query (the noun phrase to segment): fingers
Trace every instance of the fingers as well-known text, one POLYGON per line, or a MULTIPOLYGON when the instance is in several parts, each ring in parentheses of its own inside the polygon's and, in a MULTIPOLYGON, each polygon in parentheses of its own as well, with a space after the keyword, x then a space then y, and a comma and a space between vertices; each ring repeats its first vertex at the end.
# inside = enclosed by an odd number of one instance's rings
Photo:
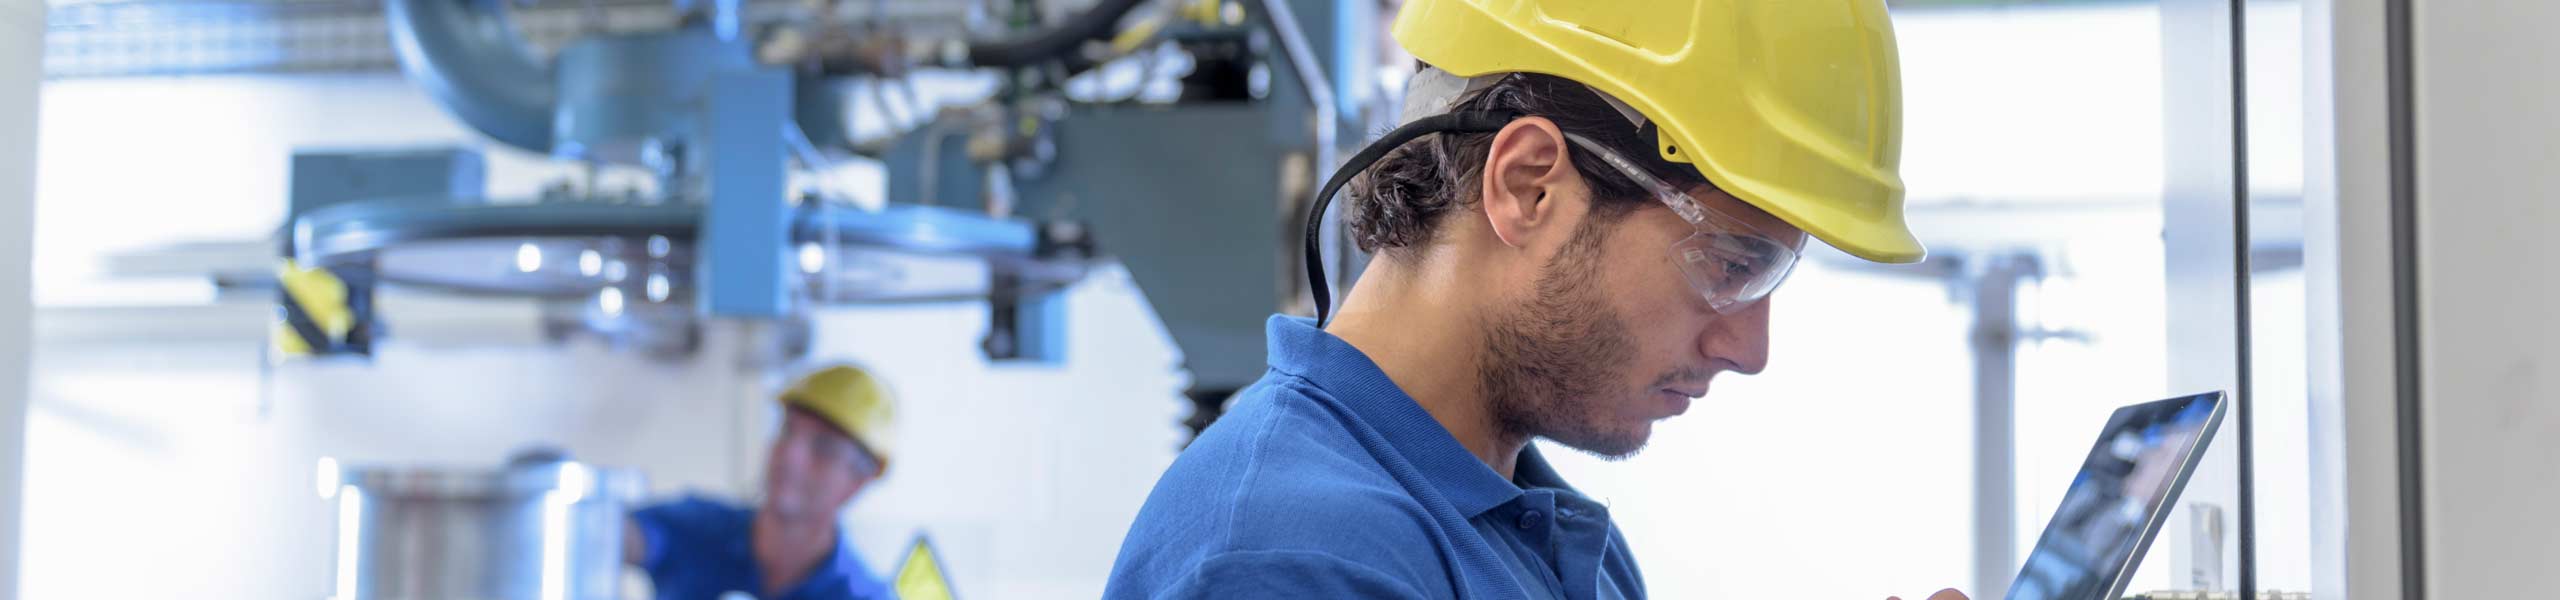
MULTIPOLYGON (((1929 596, 1927 600, 1970 600, 1967 596, 1955 589, 1951 588, 1941 590, 1929 596)), ((1886 600, 1902 600, 1897 596, 1891 596, 1886 600)))

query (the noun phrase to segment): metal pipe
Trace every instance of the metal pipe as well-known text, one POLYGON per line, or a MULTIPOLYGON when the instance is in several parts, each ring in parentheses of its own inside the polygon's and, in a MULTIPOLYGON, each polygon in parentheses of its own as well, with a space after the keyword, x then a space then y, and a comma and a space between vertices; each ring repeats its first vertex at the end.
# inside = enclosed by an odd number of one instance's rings
POLYGON ((551 69, 524 43, 499 2, 492 0, 386 0, 385 8, 392 45, 404 72, 463 122, 498 141, 536 152, 549 153, 553 144, 553 114, 558 93, 551 69))
POLYGON ((1262 4, 1295 75, 1316 110, 1317 173, 1328 171, 1335 166, 1337 114, 1335 95, 1307 36, 1296 20, 1292 9, 1282 0, 1261 0, 1262 4))
POLYGON ((1972 338, 1975 396, 1974 491, 1975 589, 1986 594, 2006 589, 2019 566, 2016 543, 2015 468, 2016 351, 2022 337, 2016 300, 2021 285, 2040 276, 2040 268, 2034 255, 2014 254, 1991 257, 1971 278, 1974 318, 1972 338))
MULTIPOLYGON (((1313 168, 1307 171, 1318 179, 1309 181, 1310 189, 1323 189, 1325 180, 1338 165, 1337 129, 1339 117, 1334 92, 1309 39, 1296 20, 1293 10, 1282 0, 1262 0, 1261 4, 1295 76, 1313 107, 1315 147, 1313 168)), ((1319 198, 1317 206, 1324 206, 1325 214, 1316 215, 1314 223, 1319 229, 1314 236, 1318 246, 1336 248, 1337 263, 1324 271, 1332 281, 1323 282, 1309 281, 1310 289, 1320 294, 1349 288, 1345 284, 1358 275, 1353 268, 1359 259, 1342 239, 1339 207, 1319 198)), ((1322 254, 1307 256, 1308 261, 1322 261, 1322 254)))

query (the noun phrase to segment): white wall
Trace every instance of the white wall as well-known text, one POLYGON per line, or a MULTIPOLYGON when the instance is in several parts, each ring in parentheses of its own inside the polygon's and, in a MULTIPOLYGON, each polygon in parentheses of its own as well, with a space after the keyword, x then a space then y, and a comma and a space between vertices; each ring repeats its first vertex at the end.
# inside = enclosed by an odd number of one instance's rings
MULTIPOLYGON (((481 143, 423 94, 393 74, 352 77, 222 77, 65 80, 46 87, 46 131, 39 150, 38 217, 46 225, 36 232, 36 290, 39 305, 86 305, 136 302, 130 285, 100 281, 102 257, 180 241, 262 239, 279 226, 287 201, 290 155, 298 149, 397 148, 481 143)), ((544 184, 570 171, 550 166, 529 154, 500 147, 488 153, 491 194, 503 198, 529 198, 544 184)))
POLYGON ((33 188, 37 89, 40 78, 44 6, 40 0, 0 0, 0 600, 16 599, 19 560, 20 520, 30 327, 29 262, 34 213, 33 188))
POLYGON ((2546 595, 2560 586, 2560 504, 2560 479, 2549 470, 2560 461, 2560 340, 2560 276, 2560 245, 2552 233, 2560 230, 2560 140, 2548 134, 2560 130, 2560 74, 2542 65, 2560 49, 2550 25, 2560 21, 2560 3, 2507 0, 2476 2, 2415 2, 2415 43, 2418 233, 2426 569, 2429 598, 2486 598, 2546 595))
POLYGON ((2307 372, 2310 415, 2312 590, 2318 600, 2399 598, 2402 580, 2398 508, 2392 280, 2390 238, 2390 176, 2383 8, 2378 2, 2310 0, 2304 4, 2305 257, 2307 372))

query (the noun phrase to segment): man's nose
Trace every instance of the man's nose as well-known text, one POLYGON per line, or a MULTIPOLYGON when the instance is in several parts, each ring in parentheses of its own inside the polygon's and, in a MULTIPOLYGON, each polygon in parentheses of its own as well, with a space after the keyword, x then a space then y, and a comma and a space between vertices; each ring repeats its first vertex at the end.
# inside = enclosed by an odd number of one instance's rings
POLYGON ((1766 368, 1769 357, 1769 318, 1773 299, 1765 297, 1740 311, 1720 315, 1701 337, 1701 353, 1713 362, 1728 365, 1736 372, 1747 375, 1757 374, 1766 368))

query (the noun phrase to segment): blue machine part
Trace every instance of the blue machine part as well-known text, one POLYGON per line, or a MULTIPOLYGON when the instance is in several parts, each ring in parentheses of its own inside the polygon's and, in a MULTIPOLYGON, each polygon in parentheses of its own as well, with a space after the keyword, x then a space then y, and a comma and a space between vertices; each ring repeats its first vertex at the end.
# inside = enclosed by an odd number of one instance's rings
MULTIPOLYGON (((579 66, 632 60, 612 57, 571 58, 574 46, 564 49, 558 76, 539 50, 522 41, 503 7, 504 0, 386 0, 385 11, 393 48, 405 74, 467 125, 500 142, 539 153, 553 153, 557 134, 591 130, 585 125, 555 123, 555 119, 576 118, 568 104, 583 110, 615 97, 648 105, 665 103, 647 96, 693 89, 689 87, 651 87, 655 83, 705 74, 704 66, 744 66, 750 59, 737 17, 738 2, 720 2, 711 28, 611 38, 649 38, 598 42, 622 48, 602 52, 633 51, 669 62, 640 65, 579 66), (698 42, 673 38, 698 35, 725 47, 692 55, 679 51, 698 42), (593 84, 586 100, 563 103, 564 84, 593 84), (634 66, 669 69, 662 73, 634 66)), ((809 138, 823 146, 847 143, 841 96, 823 89, 797 97, 794 113, 809 138)), ((698 78, 682 83, 698 87, 703 81, 698 78)), ((622 117, 596 115, 609 120, 622 117)))
POLYGON ((791 213, 785 199, 785 159, 783 142, 791 97, 791 76, 780 69, 725 71, 715 77, 708 99, 710 192, 701 232, 707 269, 699 274, 706 298, 703 309, 715 316, 776 318, 788 314, 791 290, 786 274, 792 270, 791 213))
POLYGON ((500 142, 537 152, 551 151, 557 90, 548 66, 520 40, 504 13, 502 0, 386 0, 387 29, 405 73, 464 122, 500 142))
POLYGON ((991 218, 976 212, 938 207, 892 204, 877 212, 838 210, 831 214, 804 211, 795 232, 801 241, 825 240, 830 229, 839 244, 890 247, 908 251, 977 256, 1000 260, 1033 258, 1038 242, 1037 231, 1024 221, 991 218))
POLYGON ((478 152, 456 148, 368 151, 301 151, 291 156, 288 217, 300 215, 333 205, 358 200, 399 197, 453 198, 475 196, 485 187, 486 163, 478 152))
POLYGON ((1064 359, 1066 344, 1067 303, 1062 293, 1053 292, 1024 299, 1012 331, 1017 339, 1013 359, 1054 364, 1064 359))
POLYGON ((1071 206, 1075 215, 1092 226, 1096 247, 1124 264, 1179 347, 1195 389, 1238 389, 1265 372, 1263 321, 1295 296, 1294 266, 1279 249, 1298 232, 1283 215, 1295 214, 1304 199, 1282 197, 1285 156, 1305 148, 1249 133, 1267 130, 1273 121, 1306 112, 1279 110, 1276 102, 1183 106, 1170 110, 1095 107, 1075 109, 1057 123, 1058 159, 1046 177, 1016 182, 1024 214, 1045 214, 1057 207, 1071 206))
POLYGON ((853 144, 850 121, 847 115, 848 101, 844 92, 836 83, 814 74, 802 73, 795 76, 794 85, 793 118, 806 140, 817 150, 848 148, 853 144))
POLYGON ((701 27, 662 32, 585 37, 563 48, 556 61, 558 100, 553 121, 554 155, 562 158, 661 167, 676 159, 670 146, 704 138, 704 109, 721 73, 755 68, 748 51, 742 44, 722 41, 701 27))
MULTIPOLYGON (((1062 294, 1054 292, 1031 294, 1016 289, 992 295, 989 328, 981 343, 982 352, 990 360, 1055 364, 1064 359, 1065 346, 1066 303, 1062 294)), ((1009 281, 999 281, 999 288, 1020 285, 1009 281)))
POLYGON ((886 175, 887 197, 890 201, 962 208, 981 207, 986 172, 973 163, 967 152, 970 124, 947 118, 938 118, 927 126, 896 138, 883 159, 883 170, 886 175))
MULTIPOLYGON (((668 206, 469 207, 386 200, 313 211, 295 222, 295 252, 312 260, 369 258, 402 241, 477 243, 502 251, 530 238, 683 239, 700 253, 700 308, 716 316, 777 317, 788 313, 794 285, 793 252, 815 230, 832 243, 965 251, 998 268, 997 292, 1022 292, 997 308, 1009 314, 1006 355, 1040 356, 1056 346, 1057 309, 1042 286, 1063 276, 1028 222, 959 216, 969 211, 852 213, 815 226, 783 196, 784 144, 794 133, 822 147, 844 139, 840 93, 779 70, 757 70, 745 52, 736 1, 708 0, 709 23, 681 32, 587 39, 564 51, 556 69, 515 35, 499 0, 388 0, 389 29, 404 70, 466 123, 503 143, 571 158, 664 166, 676 197, 697 199, 668 206)), ((1363 130, 1358 109, 1370 103, 1367 45, 1374 7, 1344 0, 1264 0, 1254 10, 1283 35, 1269 101, 1189 104, 1160 109, 1081 106, 1056 123, 1056 162, 1014 181, 1022 214, 1057 215, 1065 207, 1096 228, 1099 243, 1126 263, 1183 349, 1197 389, 1240 388, 1262 369, 1261 318, 1292 299, 1293 213, 1341 144, 1329 132, 1363 130), (1311 133, 1309 108, 1328 114, 1311 133)), ((929 129, 891 158, 892 200, 975 208, 984 181, 950 133, 929 129)), ((679 10, 703 11, 704 0, 686 0, 679 10)), ((524 255, 543 255, 542 246, 526 240, 524 255)))

